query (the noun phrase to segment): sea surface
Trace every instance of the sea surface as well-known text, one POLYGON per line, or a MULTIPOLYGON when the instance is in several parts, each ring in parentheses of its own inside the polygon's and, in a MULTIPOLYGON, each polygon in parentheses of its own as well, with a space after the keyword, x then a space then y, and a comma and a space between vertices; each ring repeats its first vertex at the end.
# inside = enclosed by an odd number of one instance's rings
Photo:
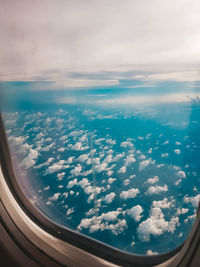
POLYGON ((193 100, 185 102, 143 104, 131 105, 131 99, 126 95, 127 105, 111 95, 97 93, 92 95, 88 91, 75 96, 60 97, 58 101, 45 102, 45 97, 38 103, 32 98, 27 99, 3 108, 3 116, 17 179, 21 185, 24 192, 33 204, 52 220, 57 223, 117 248, 129 252, 139 254, 157 254, 169 252, 181 244, 189 234, 194 223, 200 194, 200 100, 193 100))

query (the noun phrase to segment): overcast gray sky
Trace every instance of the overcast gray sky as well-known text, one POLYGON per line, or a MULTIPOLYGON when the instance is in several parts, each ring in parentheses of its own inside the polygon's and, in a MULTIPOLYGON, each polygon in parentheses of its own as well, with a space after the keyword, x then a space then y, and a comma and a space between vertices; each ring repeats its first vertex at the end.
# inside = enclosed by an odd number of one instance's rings
POLYGON ((38 81, 42 80, 53 81, 63 86, 88 86, 117 84, 119 79, 124 78, 127 72, 133 72, 132 79, 152 81, 158 80, 189 81, 195 81, 200 80, 200 0, 194 0, 76 0, 47 0, 0 0, 0 30, 1 34, 0 47, 0 81, 38 81), (75 77, 71 73, 83 74, 75 77), (98 79, 100 73, 106 75, 98 79))

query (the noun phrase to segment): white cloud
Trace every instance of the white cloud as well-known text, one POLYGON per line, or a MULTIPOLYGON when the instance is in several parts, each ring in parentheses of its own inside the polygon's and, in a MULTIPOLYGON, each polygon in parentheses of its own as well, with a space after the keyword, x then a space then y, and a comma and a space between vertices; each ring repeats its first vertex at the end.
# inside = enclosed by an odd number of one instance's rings
POLYGON ((127 142, 122 142, 120 145, 120 147, 126 148, 131 147, 133 147, 133 144, 131 142, 125 141, 127 142))
POLYGON ((75 144, 74 145, 70 144, 68 146, 71 150, 80 151, 86 150, 90 147, 88 146, 83 146, 81 142, 78 142, 75 144))
POLYGON ((112 155, 110 154, 104 159, 103 163, 104 161, 106 164, 110 164, 108 163, 112 162, 112 155))
POLYGON ((64 178, 65 172, 61 172, 63 173, 58 173, 57 176, 58 180, 62 180, 64 178))
POLYGON ((108 194, 104 197, 103 201, 104 199, 104 202, 107 202, 105 203, 110 204, 114 199, 116 195, 114 192, 112 192, 108 194))
POLYGON ((184 221, 186 224, 189 220, 193 220, 196 219, 196 215, 197 215, 195 212, 194 214, 187 217, 184 221))
POLYGON ((111 0, 109 4, 105 1, 95 1, 91 7, 90 1, 83 2, 77 1, 70 3, 63 1, 59 3, 49 2, 47 13, 45 3, 22 1, 21 5, 13 4, 12 10, 6 0, 2 5, 2 11, 0 15, 2 28, 2 40, 0 48, 2 65, 4 66, 1 76, 1 80, 36 80, 41 79, 53 81, 59 80, 58 89, 60 85, 72 87, 116 84, 120 77, 113 77, 105 79, 71 78, 69 72, 85 72, 118 71, 143 70, 142 74, 136 74, 134 77, 147 80, 199 80, 199 76, 197 64, 200 58, 198 54, 199 42, 199 1, 194 0, 188 9, 188 2, 179 0, 175 2, 171 0, 164 4, 160 2, 147 3, 143 1, 134 2, 130 0, 126 1, 126 5, 121 1, 111 0), (17 32, 23 32, 23 37, 13 34, 13 24, 17 32), (32 11, 29 15, 24 14, 29 6, 32 11), (171 62, 176 62, 172 67, 171 62), (149 74, 143 74, 146 70, 149 74), (91 21, 86 20, 89 16, 91 21))
POLYGON ((130 181, 129 179, 125 179, 123 182, 123 185, 126 185, 124 186, 129 185, 130 181))
POLYGON ((117 161, 121 158, 124 157, 124 153, 120 153, 122 154, 117 154, 113 159, 113 161, 117 161))
POLYGON ((66 148, 62 147, 58 149, 58 152, 64 152, 66 150, 64 149, 66 148))
POLYGON ((55 142, 52 143, 47 146, 41 148, 41 151, 46 151, 46 152, 50 150, 50 148, 54 147, 55 146, 55 142))
POLYGON ((152 235, 157 236, 162 235, 165 231, 172 233, 175 231, 177 225, 178 227, 179 225, 179 221, 178 217, 172 217, 170 221, 166 221, 164 218, 164 215, 160 208, 154 207, 156 208, 151 208, 150 217, 144 221, 140 223, 137 229, 138 237, 142 240, 140 241, 149 242, 150 240, 150 236, 152 235))
POLYGON ((157 176, 152 177, 154 178, 148 178, 146 182, 150 184, 153 184, 159 181, 159 177, 157 176))
POLYGON ((169 202, 167 198, 163 198, 165 199, 157 201, 154 200, 152 204, 153 209, 155 207, 164 209, 169 208, 173 206, 173 201, 169 202))
POLYGON ((53 200, 54 201, 58 200, 58 199, 61 194, 62 193, 56 193, 51 197, 50 196, 49 200, 53 200))
POLYGON ((177 141, 175 144, 177 145, 181 145, 181 143, 177 141))
POLYGON ((121 167, 118 171, 118 173, 125 173, 126 171, 126 166, 121 167))
POLYGON ((45 191, 50 189, 50 186, 46 186, 48 187, 44 187, 43 190, 45 190, 45 191))
POLYGON ((77 130, 73 131, 69 134, 69 136, 76 137, 81 135, 82 133, 83 135, 83 130, 75 131, 77 130))
POLYGON ((93 167, 93 169, 95 172, 100 173, 105 170, 106 170, 107 166, 107 163, 103 162, 102 164, 98 164, 93 167))
POLYGON ((131 164, 136 162, 136 159, 134 158, 134 154, 130 154, 126 157, 125 161, 125 165, 128 166, 131 164))
POLYGON ((68 164, 71 164, 73 162, 74 158, 74 156, 70 156, 67 161, 68 164))
POLYGON ((139 170, 141 171, 147 167, 148 167, 149 164, 155 164, 155 160, 152 160, 151 158, 140 162, 139 165, 139 170))
POLYGON ((191 203, 193 207, 198 208, 199 203, 200 199, 200 194, 198 195, 197 195, 193 197, 189 197, 185 196, 184 198, 184 202, 187 203, 191 203))
POLYGON ((91 186, 87 186, 86 188, 85 186, 84 192, 87 194, 92 194, 93 192, 93 187, 91 186))
POLYGON ((104 214, 103 215, 103 220, 111 222, 109 221, 115 221, 117 218, 120 212, 118 211, 110 211, 104 214))
POLYGON ((30 168, 31 167, 35 164, 37 157, 38 159, 39 154, 37 150, 30 148, 30 149, 25 159, 23 159, 22 164, 25 168, 26 169, 30 168))
POLYGON ((63 136, 59 138, 60 141, 64 141, 69 137, 66 135, 63 136))
POLYGON ((157 186, 151 186, 149 187, 147 192, 145 193, 149 195, 156 194, 161 194, 159 193, 164 192, 168 191, 168 187, 169 186, 165 185, 162 187, 163 186, 159 186, 155 185, 157 186))
POLYGON ((123 191, 120 193, 120 197, 124 200, 126 200, 130 198, 135 198, 138 193, 140 192, 139 189, 131 188, 133 189, 131 189, 127 191, 123 191))
POLYGON ((112 170, 108 170, 107 173, 108 176, 110 176, 114 173, 113 172, 112 170))
POLYGON ((82 168, 82 167, 79 163, 78 165, 74 167, 75 168, 70 171, 70 172, 72 175, 79 176, 81 172, 82 168))
POLYGON ((70 181, 69 182, 67 186, 68 189, 73 188, 71 187, 75 187, 73 186, 77 184, 77 179, 75 178, 74 180, 70 181))
POLYGON ((55 163, 51 166, 48 167, 45 173, 45 175, 50 174, 51 174, 60 170, 64 168, 65 168, 69 167, 66 165, 65 166, 66 162, 65 160, 60 160, 59 162, 55 163))
POLYGON ((157 255, 158 253, 158 252, 150 250, 147 250, 146 254, 149 255, 157 255))
POLYGON ((177 171, 177 176, 180 178, 186 178, 186 175, 184 171, 179 171, 178 173, 177 171))
POLYGON ((48 166, 53 160, 55 158, 49 158, 47 161, 38 165, 34 166, 34 168, 38 169, 44 167, 44 166, 48 166))
POLYGON ((103 213, 99 216, 94 216, 90 218, 83 218, 77 228, 78 230, 82 230, 82 228, 89 229, 89 232, 92 233, 99 231, 103 231, 108 230, 112 231, 113 234, 117 235, 122 232, 127 228, 126 220, 124 219, 118 219, 117 216, 118 216, 120 212, 118 210, 116 211, 111 211, 107 213, 103 213))
POLYGON ((180 155, 181 153, 180 149, 175 149, 174 152, 175 154, 180 155))
POLYGON ((109 178, 108 181, 109 184, 111 184, 117 179, 115 178, 109 178))
POLYGON ((88 154, 85 154, 81 155, 76 159, 81 162, 86 162, 84 161, 88 160, 89 155, 88 154))
POLYGON ((77 183, 77 185, 82 186, 80 187, 84 188, 90 185, 89 180, 87 178, 83 178, 82 180, 77 183))
POLYGON ((140 154, 139 159, 144 160, 142 159, 146 159, 146 156, 145 155, 141 155, 140 154))
POLYGON ((161 155, 162 158, 167 158, 169 155, 169 153, 164 153, 162 154, 161 155))
POLYGON ((131 217, 137 222, 140 221, 141 217, 142 217, 141 213, 143 212, 143 208, 139 205, 137 205, 133 207, 129 210, 127 210, 127 214, 131 217))
POLYGON ((185 214, 190 210, 187 208, 178 208, 177 211, 177 215, 185 214))
POLYGON ((115 145, 116 143, 116 141, 111 139, 106 139, 106 143, 110 145, 115 145))

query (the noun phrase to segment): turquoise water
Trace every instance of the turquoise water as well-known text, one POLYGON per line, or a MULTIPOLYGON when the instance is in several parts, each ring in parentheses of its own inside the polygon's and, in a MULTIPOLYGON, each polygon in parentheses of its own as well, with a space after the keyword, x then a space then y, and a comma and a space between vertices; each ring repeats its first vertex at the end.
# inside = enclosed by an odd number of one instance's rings
POLYGON ((39 103, 33 98, 15 96, 13 102, 4 109, 3 115, 4 119, 17 177, 25 192, 35 206, 40 209, 51 219, 58 223, 120 249, 137 254, 165 253, 179 246, 185 239, 190 231, 195 219, 196 210, 198 206, 200 175, 200 119, 200 105, 198 101, 156 103, 152 104, 142 104, 134 102, 134 97, 126 95, 126 99, 133 99, 134 105, 129 100, 126 106, 119 90, 117 99, 112 91, 92 93, 90 91, 65 95, 60 94, 58 100, 53 93, 43 93, 43 97, 39 103), (48 101, 51 96, 55 101, 48 101))

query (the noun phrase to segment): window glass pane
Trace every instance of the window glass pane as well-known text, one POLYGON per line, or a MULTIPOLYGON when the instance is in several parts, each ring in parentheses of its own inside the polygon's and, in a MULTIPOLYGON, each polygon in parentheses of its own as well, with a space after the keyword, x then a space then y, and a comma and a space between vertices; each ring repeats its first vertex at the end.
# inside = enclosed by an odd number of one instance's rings
POLYGON ((159 102, 149 105, 135 105, 136 96, 128 89, 129 97, 121 95, 121 90, 106 89, 102 94, 102 90, 88 91, 78 91, 73 94, 74 102, 68 104, 68 92, 57 92, 57 97, 52 93, 43 92, 37 100, 38 106, 34 102, 21 103, 16 112, 3 112, 9 143, 13 158, 16 175, 25 193, 33 204, 56 222, 118 248, 135 253, 144 254, 148 251, 163 253, 175 248, 185 240, 194 222, 199 196, 199 123, 200 107, 198 99, 175 103, 159 102), (38 99, 52 98, 51 104, 45 105, 38 99))
POLYGON ((193 0, 190 9, 185 2, 169 1, 173 6, 155 1, 149 3, 141 1, 119 1, 99 2, 79 1, 53 2, 46 7, 42 4, 31 3, 31 14, 27 3, 9 8, 9 1, 3 4, 6 12, 2 14, 4 31, 2 40, 4 68, 1 75, 1 107, 16 177, 22 189, 33 205, 55 222, 81 233, 127 252, 152 255, 169 252, 179 246, 187 238, 194 222, 199 201, 200 163, 200 99, 198 69, 196 52, 199 47, 199 26, 196 20, 199 15, 199 3, 193 0), (188 30, 193 26, 193 32, 188 30))

